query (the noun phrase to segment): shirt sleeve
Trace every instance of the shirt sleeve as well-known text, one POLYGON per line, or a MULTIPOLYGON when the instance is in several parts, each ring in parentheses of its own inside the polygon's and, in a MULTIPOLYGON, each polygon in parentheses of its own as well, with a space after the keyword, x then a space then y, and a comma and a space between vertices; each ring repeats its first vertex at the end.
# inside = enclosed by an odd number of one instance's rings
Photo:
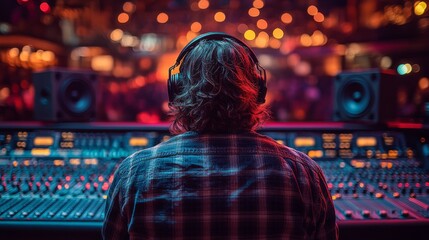
POLYGON ((319 180, 319 186, 321 201, 325 203, 324 205, 325 207, 319 216, 318 222, 319 224, 317 230, 316 228, 316 233, 315 238, 318 239, 334 240, 339 238, 338 226, 336 222, 336 218, 335 209, 331 195, 327 185, 325 177, 319 166, 317 172, 319 180))
POLYGON ((105 217, 102 229, 102 236, 104 240, 129 239, 127 227, 127 220, 122 210, 121 201, 121 186, 122 180, 119 173, 119 167, 115 173, 113 182, 110 187, 106 203, 105 212, 105 217))

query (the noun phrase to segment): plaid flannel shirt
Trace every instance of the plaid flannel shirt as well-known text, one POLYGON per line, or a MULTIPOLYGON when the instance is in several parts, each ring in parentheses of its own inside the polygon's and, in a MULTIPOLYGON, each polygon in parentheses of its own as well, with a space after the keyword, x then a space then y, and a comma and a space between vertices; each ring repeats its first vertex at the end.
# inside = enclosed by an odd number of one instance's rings
POLYGON ((116 171, 109 193, 105 210, 106 216, 103 227, 103 239, 330 239, 338 239, 338 232, 334 206, 322 171, 316 163, 305 154, 277 143, 273 139, 254 132, 235 134, 224 134, 206 135, 193 132, 189 132, 172 137, 168 140, 153 147, 135 153, 124 160, 116 171))

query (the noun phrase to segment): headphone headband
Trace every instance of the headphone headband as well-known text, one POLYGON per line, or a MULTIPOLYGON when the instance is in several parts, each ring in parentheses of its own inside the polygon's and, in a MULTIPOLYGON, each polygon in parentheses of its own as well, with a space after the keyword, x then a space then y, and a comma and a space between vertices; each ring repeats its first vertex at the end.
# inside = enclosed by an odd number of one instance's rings
POLYGON ((235 37, 225 33, 221 32, 209 32, 200 35, 189 42, 182 50, 178 56, 174 65, 174 67, 178 66, 187 53, 197 46, 200 41, 205 40, 221 40, 225 38, 227 38, 231 39, 235 41, 247 49, 250 56, 255 64, 258 65, 258 60, 255 53, 252 50, 249 46, 242 41, 235 37))
POLYGON ((189 42, 182 50, 178 56, 174 65, 169 68, 168 89, 169 101, 173 102, 176 94, 180 91, 180 86, 183 79, 183 75, 179 73, 173 75, 172 72, 177 66, 179 66, 184 57, 194 48, 198 45, 199 42, 206 39, 211 40, 223 40, 226 38, 231 39, 243 47, 247 49, 248 54, 253 61, 253 63, 259 72, 259 76, 256 78, 255 82, 257 82, 259 90, 257 101, 261 104, 265 102, 265 96, 267 91, 266 84, 266 76, 265 69, 259 65, 259 62, 255 54, 249 46, 242 41, 237 38, 222 32, 209 32, 200 35, 189 42))

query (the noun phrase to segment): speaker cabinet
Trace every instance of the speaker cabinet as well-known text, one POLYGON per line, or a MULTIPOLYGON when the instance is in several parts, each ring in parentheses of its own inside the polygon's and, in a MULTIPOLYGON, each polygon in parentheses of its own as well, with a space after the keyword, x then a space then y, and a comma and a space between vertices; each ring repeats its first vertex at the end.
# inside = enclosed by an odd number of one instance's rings
POLYGON ((334 80, 334 104, 333 119, 336 121, 351 121, 373 123, 384 122, 395 118, 398 105, 397 96, 398 76, 392 72, 386 72, 376 69, 371 69, 358 72, 343 72, 337 75, 334 80))
POLYGON ((64 69, 52 69, 41 72, 37 72, 33 74, 33 81, 35 89, 35 93, 34 114, 35 120, 48 121, 88 121, 95 120, 96 116, 96 91, 98 76, 93 72, 75 71, 64 69))

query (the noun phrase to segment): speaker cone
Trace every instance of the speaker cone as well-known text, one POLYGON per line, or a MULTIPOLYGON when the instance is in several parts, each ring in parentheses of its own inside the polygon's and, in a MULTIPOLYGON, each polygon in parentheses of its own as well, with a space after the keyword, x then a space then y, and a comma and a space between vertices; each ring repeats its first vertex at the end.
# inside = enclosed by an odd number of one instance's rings
POLYGON ((70 78, 63 82, 63 84, 59 93, 60 104, 64 107, 64 110, 73 115, 79 115, 84 114, 91 110, 91 108, 94 104, 95 100, 94 98, 95 94, 91 84, 88 83, 89 79, 81 78, 70 78))
POLYGON ((340 109, 347 117, 352 118, 359 118, 366 115, 370 109, 373 102, 373 95, 370 88, 365 80, 366 79, 353 78, 355 79, 349 79, 342 87, 339 92, 337 101, 338 101, 340 109))

